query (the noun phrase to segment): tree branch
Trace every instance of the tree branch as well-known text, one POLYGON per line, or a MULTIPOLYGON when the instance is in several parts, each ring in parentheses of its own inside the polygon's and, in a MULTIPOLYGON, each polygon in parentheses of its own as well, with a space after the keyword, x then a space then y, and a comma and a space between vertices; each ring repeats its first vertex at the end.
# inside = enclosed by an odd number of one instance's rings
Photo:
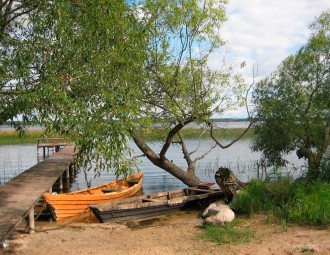
POLYGON ((183 127, 192 122, 193 122, 193 119, 190 118, 183 122, 179 122, 168 134, 167 138, 160 153, 160 157, 161 159, 164 158, 166 153, 172 142, 173 138, 183 127))

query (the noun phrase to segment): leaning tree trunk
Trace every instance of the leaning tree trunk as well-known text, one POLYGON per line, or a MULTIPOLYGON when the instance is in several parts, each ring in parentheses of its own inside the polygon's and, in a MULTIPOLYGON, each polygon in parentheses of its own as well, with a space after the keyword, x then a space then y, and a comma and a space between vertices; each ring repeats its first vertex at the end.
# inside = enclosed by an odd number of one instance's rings
POLYGON ((139 134, 133 131, 131 131, 131 135, 135 143, 143 153, 154 165, 159 167, 163 169, 180 180, 186 185, 192 187, 202 183, 204 182, 194 175, 190 174, 182 169, 176 165, 171 161, 164 156, 161 157, 152 150, 145 142, 140 136, 139 134))
POLYGON ((318 156, 312 150, 305 148, 301 148, 297 150, 297 154, 298 158, 302 158, 303 157, 307 159, 308 163, 308 169, 307 176, 312 179, 316 179, 320 177, 320 160, 318 156))
POLYGON ((322 173, 321 172, 321 164, 324 164, 324 162, 328 156, 329 152, 330 140, 330 122, 328 121, 325 126, 324 129, 324 136, 323 145, 321 149, 317 154, 310 149, 304 148, 304 147, 297 150, 297 154, 299 158, 303 157, 307 159, 308 161, 308 169, 307 176, 311 178, 312 179, 316 179, 320 177, 321 177, 322 173))

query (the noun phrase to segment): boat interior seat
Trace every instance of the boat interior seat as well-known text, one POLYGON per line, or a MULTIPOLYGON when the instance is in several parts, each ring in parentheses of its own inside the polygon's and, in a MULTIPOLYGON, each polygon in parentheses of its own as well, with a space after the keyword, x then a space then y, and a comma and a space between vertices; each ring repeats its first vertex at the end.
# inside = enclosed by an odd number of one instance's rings
POLYGON ((159 202, 162 200, 156 199, 145 198, 141 200, 143 201, 141 202, 159 202))
POLYGON ((103 191, 101 192, 105 193, 118 192, 122 190, 121 188, 105 188, 101 190, 103 191))

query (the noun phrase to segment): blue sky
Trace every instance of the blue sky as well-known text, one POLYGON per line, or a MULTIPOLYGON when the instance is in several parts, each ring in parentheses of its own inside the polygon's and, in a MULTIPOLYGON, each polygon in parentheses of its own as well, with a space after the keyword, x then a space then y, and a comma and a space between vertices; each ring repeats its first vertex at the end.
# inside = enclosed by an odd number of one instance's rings
MULTIPOLYGON (((226 43, 225 47, 227 62, 238 66, 242 61, 246 61, 247 65, 244 69, 243 74, 249 84, 251 81, 253 58, 257 59, 259 72, 257 79, 261 79, 273 72, 281 62, 289 55, 296 52, 302 45, 306 43, 310 33, 308 26, 324 11, 330 8, 330 0, 229 0, 227 7, 227 21, 224 25, 221 34, 226 43)), ((245 117, 244 109, 227 112, 223 117, 245 117)), ((220 55, 214 54, 210 61, 211 66, 221 65, 220 55)))

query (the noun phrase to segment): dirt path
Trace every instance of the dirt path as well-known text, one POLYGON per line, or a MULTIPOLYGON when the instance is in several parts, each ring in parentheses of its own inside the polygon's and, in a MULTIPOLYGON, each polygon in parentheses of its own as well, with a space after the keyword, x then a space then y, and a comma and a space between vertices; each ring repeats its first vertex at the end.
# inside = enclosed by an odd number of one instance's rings
POLYGON ((322 230, 296 226, 289 226, 285 231, 277 224, 272 224, 267 221, 265 216, 256 216, 252 218, 240 218, 239 227, 245 227, 254 229, 256 235, 250 243, 235 245, 220 245, 204 240, 200 236, 203 232, 201 220, 198 216, 198 212, 178 212, 153 220, 128 223, 124 224, 108 223, 103 224, 97 223, 75 223, 63 226, 53 223, 37 222, 38 231, 34 234, 26 234, 21 230, 15 231, 9 243, 9 248, 0 251, 0 253, 7 254, 34 255, 42 254, 57 255, 78 255, 92 254, 101 255, 105 254, 120 255, 168 255, 172 254, 181 255, 196 254, 200 255, 227 254, 262 255, 273 254, 277 255, 312 254, 330 255, 330 229, 322 230))

